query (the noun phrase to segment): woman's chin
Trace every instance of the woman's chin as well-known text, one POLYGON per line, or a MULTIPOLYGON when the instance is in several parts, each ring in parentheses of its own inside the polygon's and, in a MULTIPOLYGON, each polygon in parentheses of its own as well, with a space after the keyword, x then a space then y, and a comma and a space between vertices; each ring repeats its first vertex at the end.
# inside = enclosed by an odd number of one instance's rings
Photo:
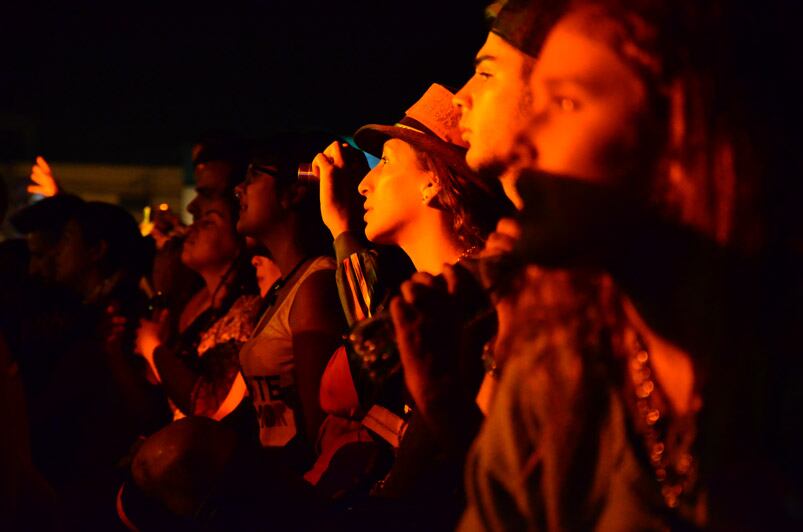
POLYGON ((188 268, 194 271, 196 270, 197 262, 194 257, 191 253, 183 252, 180 259, 182 264, 188 268))
POLYGON ((371 242, 375 244, 382 245, 398 245, 395 239, 389 234, 385 231, 379 230, 368 225, 366 227, 364 232, 367 239, 371 242))

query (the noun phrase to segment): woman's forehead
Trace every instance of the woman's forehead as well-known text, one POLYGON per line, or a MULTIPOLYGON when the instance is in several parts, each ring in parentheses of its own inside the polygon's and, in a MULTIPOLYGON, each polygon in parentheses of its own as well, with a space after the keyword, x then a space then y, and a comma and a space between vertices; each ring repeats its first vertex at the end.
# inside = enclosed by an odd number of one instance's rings
POLYGON ((383 151, 387 151, 398 154, 402 152, 408 152, 413 150, 412 146, 408 143, 400 139, 396 138, 391 138, 387 140, 383 146, 383 151))

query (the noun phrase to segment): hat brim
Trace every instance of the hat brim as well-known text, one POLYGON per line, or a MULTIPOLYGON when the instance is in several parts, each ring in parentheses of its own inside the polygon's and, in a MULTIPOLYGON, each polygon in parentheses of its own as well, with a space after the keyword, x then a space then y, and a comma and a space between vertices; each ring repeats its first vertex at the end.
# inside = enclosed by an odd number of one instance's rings
POLYGON ((405 127, 370 124, 360 128, 354 135, 355 142, 359 148, 368 153, 377 157, 381 157, 384 143, 393 138, 404 141, 421 150, 441 160, 461 175, 472 177, 474 172, 468 167, 465 159, 466 151, 465 149, 443 141, 436 137, 405 127))

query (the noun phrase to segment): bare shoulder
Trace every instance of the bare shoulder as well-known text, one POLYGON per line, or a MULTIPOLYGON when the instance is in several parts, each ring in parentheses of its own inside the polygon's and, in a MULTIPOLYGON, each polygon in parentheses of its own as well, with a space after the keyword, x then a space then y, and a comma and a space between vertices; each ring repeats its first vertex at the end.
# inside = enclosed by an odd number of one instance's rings
POLYGON ((299 287, 292 305, 289 318, 291 327, 295 332, 306 330, 329 330, 335 327, 340 328, 343 322, 342 311, 340 305, 335 278, 335 270, 329 269, 323 269, 312 273, 306 277, 299 287))

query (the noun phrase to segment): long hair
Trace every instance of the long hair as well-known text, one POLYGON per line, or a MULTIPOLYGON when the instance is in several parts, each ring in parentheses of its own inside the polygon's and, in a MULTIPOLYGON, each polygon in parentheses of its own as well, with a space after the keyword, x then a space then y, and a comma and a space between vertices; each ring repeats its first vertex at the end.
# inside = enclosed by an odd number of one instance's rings
MULTIPOLYGON (((734 53, 731 15, 719 10, 717 3, 677 0, 574 0, 568 11, 585 35, 605 43, 642 78, 648 97, 640 120, 634 177, 647 175, 644 199, 668 221, 696 230, 718 245, 753 254, 765 245, 766 226, 763 209, 766 180, 770 174, 762 127, 751 111, 767 104, 749 99, 742 78, 732 70, 739 58, 734 53)), ((606 276, 573 271, 570 285, 550 270, 522 290, 516 309, 517 331, 524 331, 511 351, 530 351, 538 361, 547 383, 539 382, 555 409, 549 412, 543 433, 552 436, 561 469, 552 477, 575 485, 563 487, 557 494, 588 493, 585 471, 576 469, 593 449, 583 448, 584 439, 573 437, 578 429, 605 419, 607 404, 598 397, 618 388, 625 373, 620 364, 627 353, 617 335, 627 324, 617 293, 606 286, 606 276), (551 302, 542 294, 559 295, 551 302), (548 315, 552 309, 570 311, 548 315)), ((753 329, 759 329, 755 336, 764 334, 758 321, 746 323, 728 317, 734 310, 709 303, 705 295, 694 294, 687 303, 708 305, 707 321, 697 321, 694 327, 717 339, 709 352, 692 352, 693 358, 716 361, 716 372, 706 381, 700 452, 703 479, 719 480, 718 493, 708 492, 710 516, 741 515, 733 500, 745 500, 760 508, 756 491, 776 488, 741 476, 732 494, 727 485, 729 466, 757 453, 754 434, 766 435, 756 414, 766 401, 761 374, 770 343, 764 341, 757 352, 753 329)), ((566 515, 584 501, 574 496, 558 500, 555 515, 566 515)))
POLYGON ((742 250, 754 250, 762 244, 762 227, 757 210, 760 180, 758 158, 745 115, 746 105, 732 72, 727 71, 727 54, 733 54, 722 41, 727 34, 721 13, 706 2, 630 0, 574 0, 567 10, 580 13, 579 22, 588 35, 605 43, 637 73, 646 87, 647 98, 644 112, 638 125, 641 138, 636 169, 650 176, 647 186, 648 199, 670 220, 695 229, 722 245, 731 245, 742 250))

